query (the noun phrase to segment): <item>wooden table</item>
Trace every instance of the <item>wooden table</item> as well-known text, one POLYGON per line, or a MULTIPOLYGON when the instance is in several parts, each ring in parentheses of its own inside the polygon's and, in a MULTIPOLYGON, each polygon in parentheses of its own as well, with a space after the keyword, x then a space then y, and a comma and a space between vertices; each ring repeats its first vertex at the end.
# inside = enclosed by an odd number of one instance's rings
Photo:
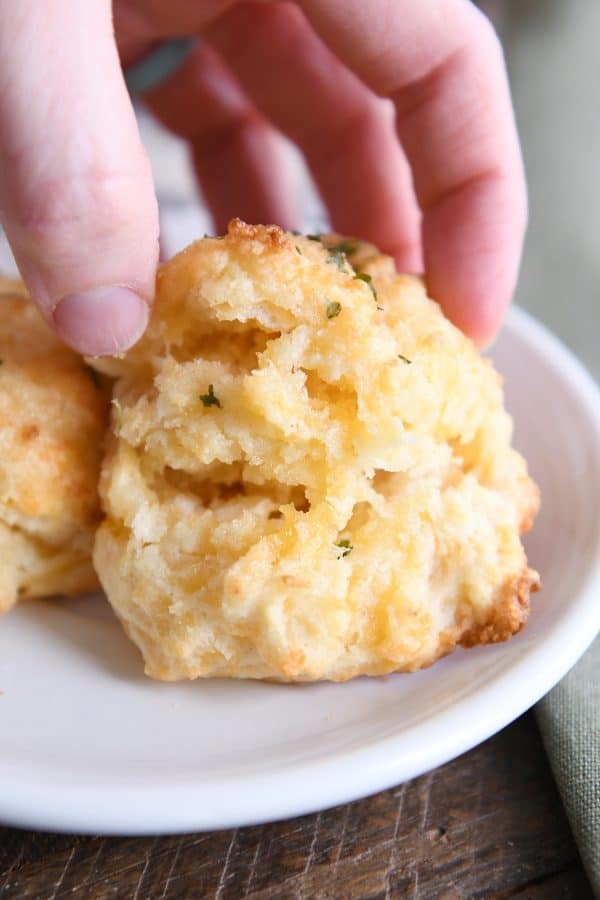
POLYGON ((0 828, 0 900, 58 900, 62 898, 153 898, 214 898, 218 900, 263 900, 357 898, 372 900, 409 897, 421 900, 453 900, 457 898, 520 898, 524 900, 581 899, 592 898, 543 750, 531 712, 481 746, 425 776, 361 801, 285 822, 228 831, 170 837, 118 839, 47 834, 0 828))

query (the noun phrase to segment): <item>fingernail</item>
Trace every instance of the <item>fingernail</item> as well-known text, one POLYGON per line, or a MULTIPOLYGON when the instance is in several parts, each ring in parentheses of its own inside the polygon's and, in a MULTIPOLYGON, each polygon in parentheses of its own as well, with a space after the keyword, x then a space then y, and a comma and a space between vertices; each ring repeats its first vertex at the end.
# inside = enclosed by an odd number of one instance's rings
POLYGON ((66 296, 58 302, 53 311, 53 321, 59 336, 69 345, 83 354, 94 356, 105 356, 120 353, 132 346, 143 334, 149 318, 149 306, 136 292, 122 286, 110 286, 92 289, 87 291, 66 296))

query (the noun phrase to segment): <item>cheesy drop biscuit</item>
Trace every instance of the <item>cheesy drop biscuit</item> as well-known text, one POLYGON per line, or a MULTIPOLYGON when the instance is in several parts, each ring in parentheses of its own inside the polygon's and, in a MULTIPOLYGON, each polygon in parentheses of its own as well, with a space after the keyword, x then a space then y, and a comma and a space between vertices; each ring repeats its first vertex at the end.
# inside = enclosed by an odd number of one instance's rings
POLYGON ((539 497, 521 456, 511 448, 511 419, 504 410, 500 376, 427 296, 419 278, 397 275, 392 261, 367 245, 341 238, 297 237, 274 227, 251 226, 235 220, 224 238, 200 240, 159 269, 155 307, 147 334, 123 359, 111 362, 117 381, 113 401, 113 434, 100 482, 106 518, 97 535, 93 558, 103 586, 126 631, 141 650, 149 676, 167 680, 212 676, 307 681, 415 670, 428 665, 455 647, 503 640, 519 630, 527 618, 529 594, 538 587, 538 575, 529 569, 519 535, 534 518, 539 497))
POLYGON ((18 599, 56 594, 74 594, 98 586, 91 560, 93 537, 100 515, 97 487, 103 438, 108 418, 109 391, 98 374, 87 367, 81 357, 60 343, 34 306, 21 283, 0 278, 0 613, 10 609, 18 599))

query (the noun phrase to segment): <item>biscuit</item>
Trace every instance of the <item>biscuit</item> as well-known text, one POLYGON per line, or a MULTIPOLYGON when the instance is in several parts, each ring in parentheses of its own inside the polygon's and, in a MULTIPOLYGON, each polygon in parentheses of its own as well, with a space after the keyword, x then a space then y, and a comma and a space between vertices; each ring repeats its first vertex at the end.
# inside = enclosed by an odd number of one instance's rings
POLYGON ((109 385, 74 352, 63 345, 45 323, 20 282, 0 278, 0 613, 10 609, 18 599, 56 594, 72 595, 98 586, 91 560, 92 539, 101 514, 97 491, 103 436, 108 423, 109 385))
POLYGON ((111 439, 101 475, 101 497, 107 518, 96 535, 94 562, 106 594, 128 633, 143 654, 147 675, 164 680, 217 676, 295 681, 332 680, 420 669, 456 647, 505 640, 527 620, 530 593, 538 588, 538 575, 528 567, 520 536, 538 510, 538 493, 521 456, 511 446, 512 421, 503 407, 501 380, 490 362, 445 318, 418 278, 396 274, 392 260, 368 245, 336 237, 303 237, 234 220, 226 237, 201 239, 159 269, 155 307, 146 335, 123 359, 110 362, 115 375, 111 439))

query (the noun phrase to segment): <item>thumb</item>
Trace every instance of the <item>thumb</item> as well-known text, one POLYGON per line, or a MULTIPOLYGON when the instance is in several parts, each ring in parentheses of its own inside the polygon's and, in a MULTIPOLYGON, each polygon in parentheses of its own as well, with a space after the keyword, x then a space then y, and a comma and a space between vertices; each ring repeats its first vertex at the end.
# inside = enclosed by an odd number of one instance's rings
POLYGON ((0 216, 22 276, 45 318, 68 344, 88 355, 116 354, 139 339, 147 323, 158 255, 158 215, 149 163, 141 144, 134 115, 123 80, 113 34, 110 0, 86 0, 85 4, 62 0, 44 3, 34 0, 20 0, 19 4, 0 2, 0 216))

